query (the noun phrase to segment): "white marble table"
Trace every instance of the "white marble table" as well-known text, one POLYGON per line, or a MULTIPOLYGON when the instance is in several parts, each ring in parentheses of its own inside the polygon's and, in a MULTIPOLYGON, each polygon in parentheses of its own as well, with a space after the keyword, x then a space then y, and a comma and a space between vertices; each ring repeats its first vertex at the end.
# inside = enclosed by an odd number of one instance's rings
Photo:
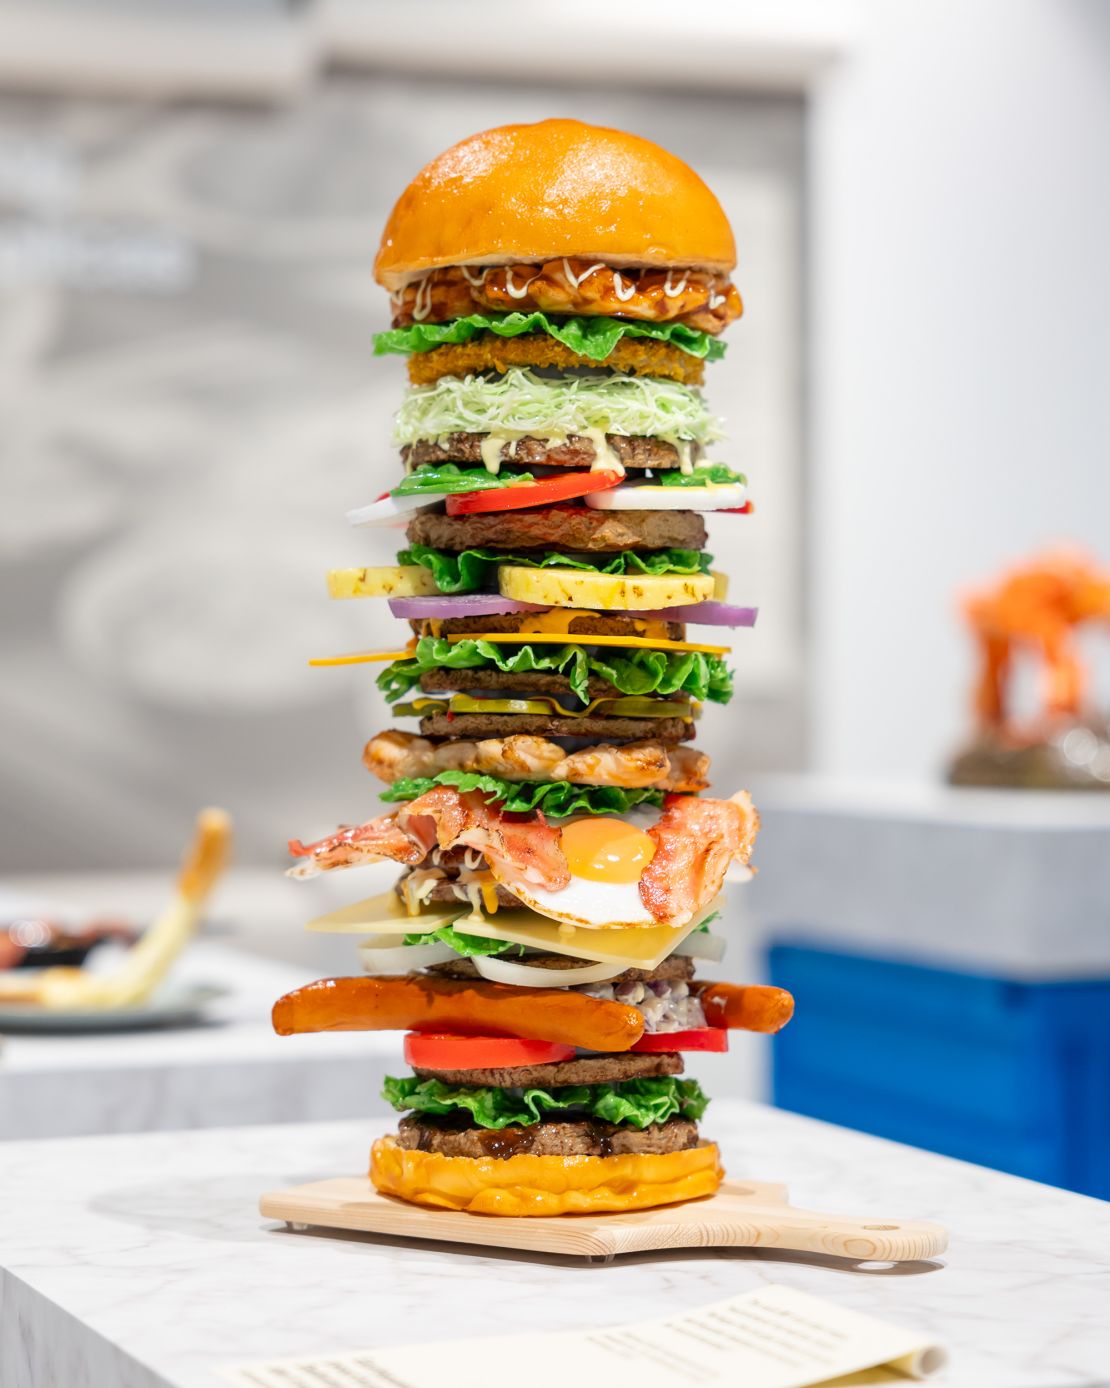
POLYGON ((759 779, 752 787, 763 821, 755 858, 760 871, 746 894, 745 907, 762 935, 1028 981, 1110 977, 1110 793, 997 791, 929 785, 873 784, 805 777, 759 779))
POLYGON ((312 979, 302 968, 274 962, 215 941, 195 942, 176 968, 175 982, 212 982, 226 985, 229 995, 210 1004, 204 1025, 130 1032, 42 1036, 17 1034, 0 1037, 0 1139, 55 1137, 344 1118, 365 1114, 389 1069, 399 1065, 399 1037, 385 1033, 340 1033, 316 1036, 277 1037, 270 1024, 270 1008, 276 996, 312 979))
POLYGON ((948 1345, 953 1359, 937 1388, 1068 1388, 1105 1382, 1110 1338, 1110 1205, 739 1101, 721 1101, 710 1109, 705 1128, 721 1142, 732 1175, 786 1181, 796 1205, 889 1217, 930 1217, 947 1222, 953 1238, 944 1262, 874 1269, 751 1250, 637 1256, 605 1266, 349 1236, 289 1232, 258 1217, 255 1200, 266 1189, 362 1169, 375 1123, 357 1122, 9 1144, 0 1148, 0 1185, 4 1192, 0 1254, 0 1382, 9 1388, 214 1388, 217 1367, 269 1357, 317 1354, 497 1332, 602 1326, 702 1304, 768 1282, 784 1283, 916 1328, 948 1345))

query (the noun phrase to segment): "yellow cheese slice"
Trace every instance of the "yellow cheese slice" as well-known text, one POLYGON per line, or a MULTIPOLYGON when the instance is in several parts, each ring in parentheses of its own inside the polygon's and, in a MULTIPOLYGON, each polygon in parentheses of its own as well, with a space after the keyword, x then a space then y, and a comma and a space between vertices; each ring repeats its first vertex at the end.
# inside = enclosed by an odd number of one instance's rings
POLYGON ((500 910, 492 920, 472 913, 456 923, 463 932, 484 938, 504 940, 537 950, 592 961, 616 964, 628 968, 652 969, 658 967, 704 918, 720 908, 720 897, 698 912, 690 922, 680 927, 655 926, 630 929, 587 929, 564 926, 530 910, 500 910))
POLYGON ((311 658, 307 663, 312 667, 331 667, 408 659, 414 654, 415 642, 405 649, 380 652, 366 651, 328 657, 311 658))
POLYGON ((498 570, 499 589, 503 596, 553 607, 587 607, 602 610, 651 610, 700 602, 714 597, 716 579, 711 575, 609 575, 592 571, 555 568, 535 569, 517 565, 501 565, 498 570))
POLYGON ((455 921, 470 910, 469 902, 445 902, 428 905, 416 915, 409 915, 404 904, 392 889, 376 896, 352 904, 309 921, 305 928, 313 932, 388 935, 408 933, 429 933, 455 921))
MULTIPOLYGON (((521 615, 518 631, 532 633, 557 633, 569 637, 571 624, 580 617, 595 618, 603 614, 594 611, 565 607, 551 609, 543 613, 521 615)), ((667 639, 668 631, 666 621, 628 618, 634 633, 641 636, 667 639)))
POLYGON ((439 592, 430 570, 422 565, 405 565, 362 568, 335 569, 328 571, 327 580, 329 595, 333 598, 341 599, 361 597, 401 597, 434 595, 439 592))
POLYGON ((507 633, 467 632, 449 635, 446 639, 451 643, 467 640, 482 640, 495 644, 574 644, 585 646, 612 647, 683 652, 697 652, 720 655, 727 654, 731 647, 628 635, 579 634, 568 636, 563 635, 515 632, 507 633))

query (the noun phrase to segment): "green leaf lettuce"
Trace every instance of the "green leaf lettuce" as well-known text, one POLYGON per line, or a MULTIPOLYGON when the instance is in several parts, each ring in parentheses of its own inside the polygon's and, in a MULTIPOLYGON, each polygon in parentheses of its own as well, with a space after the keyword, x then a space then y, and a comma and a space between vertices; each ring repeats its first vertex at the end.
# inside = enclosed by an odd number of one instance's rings
POLYGON ((389 664, 376 680, 388 701, 394 702, 416 686, 424 672, 434 669, 496 669, 504 673, 551 672, 565 676, 574 695, 587 701, 590 675, 596 675, 625 695, 670 695, 683 692, 696 699, 727 703, 733 694, 731 673, 720 657, 699 652, 675 652, 633 648, 620 656, 598 647, 591 655, 580 645, 568 644, 556 647, 504 646, 479 639, 463 639, 452 642, 442 638, 422 637, 411 657, 389 664))
POLYGON ((524 313, 476 313, 444 323, 416 323, 374 334, 374 355, 422 353, 441 346, 465 343, 488 331, 505 338, 533 332, 544 333, 567 346, 571 351, 595 361, 602 361, 610 355, 622 337, 649 338, 665 342, 706 361, 717 361, 725 355, 725 345, 712 335, 681 322, 658 323, 625 321, 603 316, 550 317, 541 311, 524 313))
POLYGON ((501 564, 539 568, 560 567, 611 574, 640 573, 650 575, 708 573, 713 557, 703 551, 669 548, 642 553, 625 551, 615 555, 592 558, 583 554, 570 555, 555 551, 520 556, 487 548, 469 549, 455 554, 418 543, 397 554, 398 565, 422 565, 430 570, 437 587, 441 593, 467 593, 479 591, 492 581, 494 568, 501 564))
POLYGON ((489 801, 500 801, 499 810, 514 813, 528 813, 538 809, 555 818, 582 813, 599 814, 622 813, 636 805, 645 803, 658 807, 662 806, 664 792, 650 789, 576 785, 565 781, 537 782, 512 782, 482 774, 448 770, 440 773, 433 778, 400 778, 380 797, 387 802, 407 802, 431 790, 438 784, 454 785, 462 792, 476 790, 482 792, 489 801))
POLYGON ((498 1130, 512 1124, 530 1126, 555 1113, 567 1113, 577 1117, 590 1117, 643 1129, 678 1115, 695 1121, 701 1117, 709 1101, 696 1081, 669 1077, 643 1078, 608 1084, 512 1089, 447 1085, 438 1079, 386 1077, 381 1095, 396 1109, 442 1116, 468 1111, 477 1126, 498 1130))

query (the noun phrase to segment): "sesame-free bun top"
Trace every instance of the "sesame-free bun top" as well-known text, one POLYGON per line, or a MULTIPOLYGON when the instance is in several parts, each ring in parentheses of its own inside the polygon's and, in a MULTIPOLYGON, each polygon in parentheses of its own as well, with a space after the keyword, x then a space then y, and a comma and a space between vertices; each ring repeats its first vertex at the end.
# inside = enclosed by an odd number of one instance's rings
POLYGON ((717 198, 697 174, 680 159, 642 137, 569 119, 550 119, 536 123, 502 126, 465 139, 430 162, 403 192, 388 219, 375 263, 375 279, 389 289, 397 289, 425 271, 444 266, 541 262, 566 256, 595 259, 611 266, 687 267, 727 274, 737 262, 732 231, 717 198))

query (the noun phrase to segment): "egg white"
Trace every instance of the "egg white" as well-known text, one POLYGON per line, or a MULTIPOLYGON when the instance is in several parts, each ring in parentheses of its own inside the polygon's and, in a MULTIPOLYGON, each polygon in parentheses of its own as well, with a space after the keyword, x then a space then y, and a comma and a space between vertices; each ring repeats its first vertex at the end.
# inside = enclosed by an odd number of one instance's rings
MULTIPOLYGON (((522 903, 538 913, 565 924, 588 929, 656 927, 661 923, 652 916, 640 899, 638 882, 624 883, 606 883, 573 876, 566 887, 554 892, 530 882, 522 882, 493 868, 494 874, 522 903)), ((653 807, 639 806, 622 815, 578 816, 551 822, 560 828, 580 818, 618 820, 645 831, 658 821, 661 812, 653 807)))

